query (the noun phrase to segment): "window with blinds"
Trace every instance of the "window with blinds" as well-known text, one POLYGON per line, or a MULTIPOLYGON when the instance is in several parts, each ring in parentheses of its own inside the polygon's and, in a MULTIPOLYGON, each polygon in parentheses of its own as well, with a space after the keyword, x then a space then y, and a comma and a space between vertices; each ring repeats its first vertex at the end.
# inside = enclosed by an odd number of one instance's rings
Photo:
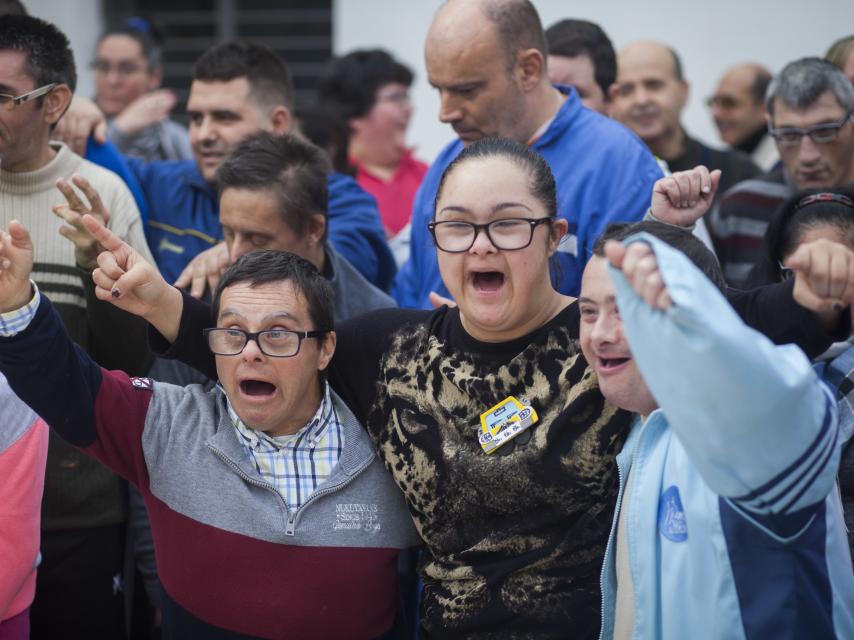
POLYGON ((263 43, 277 51, 288 64, 295 85, 297 104, 310 100, 314 84, 332 53, 332 0, 220 0, 214 1, 186 0, 103 0, 103 7, 106 25, 119 26, 128 16, 139 15, 152 21, 164 36, 164 75, 163 86, 174 90, 179 97, 179 106, 173 115, 180 120, 188 96, 194 62, 204 50, 216 43, 235 38, 244 38, 263 43))

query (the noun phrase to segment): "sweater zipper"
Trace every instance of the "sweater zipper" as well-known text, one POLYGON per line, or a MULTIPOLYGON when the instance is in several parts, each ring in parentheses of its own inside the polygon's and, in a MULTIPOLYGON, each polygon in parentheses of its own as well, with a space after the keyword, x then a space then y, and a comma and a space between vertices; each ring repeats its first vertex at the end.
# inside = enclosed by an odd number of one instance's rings
MULTIPOLYGON (((208 447, 222 460, 238 474, 245 481, 254 486, 265 489, 275 494, 282 503, 287 514, 287 522, 290 524, 293 518, 290 508, 284 498, 276 489, 272 484, 263 482, 249 476, 236 464, 227 456, 214 446, 208 444, 208 447)), ((292 533, 288 534, 288 525, 286 525, 286 535, 293 535, 292 533)))
POLYGON ((285 533, 290 536, 294 535, 296 519, 301 511, 317 499, 321 497, 338 491, 344 488, 348 485, 363 471, 368 467, 373 460, 373 455, 368 460, 361 465, 350 475, 344 480, 334 485, 315 492, 296 510, 292 512, 289 510, 288 520, 285 533))
POLYGON ((249 476, 236 464, 216 447, 208 444, 209 448, 221 459, 233 469, 239 476, 252 485, 269 490, 277 496, 285 508, 287 515, 285 535, 294 537, 296 520, 300 511, 321 496, 333 493, 347 486, 363 471, 368 467, 373 460, 374 456, 370 457, 343 481, 335 485, 313 493, 305 503, 297 510, 291 510, 285 500, 273 485, 259 481, 249 476))

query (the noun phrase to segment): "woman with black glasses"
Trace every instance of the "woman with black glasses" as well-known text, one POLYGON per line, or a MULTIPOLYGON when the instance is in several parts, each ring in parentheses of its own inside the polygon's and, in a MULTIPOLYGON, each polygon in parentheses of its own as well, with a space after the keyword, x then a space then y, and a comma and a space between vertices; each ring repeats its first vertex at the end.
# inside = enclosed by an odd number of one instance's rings
POLYGON ((599 571, 617 484, 616 456, 627 430, 628 416, 605 404, 576 344, 578 315, 574 300, 555 291, 548 264, 566 230, 566 221, 556 217, 555 184, 545 161, 533 150, 508 140, 486 139, 467 148, 446 170, 437 192, 434 220, 428 225, 436 243, 441 276, 458 306, 434 311, 375 314, 342 326, 342 353, 331 369, 331 384, 340 388, 368 429, 407 500, 424 545, 421 623, 424 637, 483 637, 501 631, 509 637, 594 637, 599 623, 599 571))

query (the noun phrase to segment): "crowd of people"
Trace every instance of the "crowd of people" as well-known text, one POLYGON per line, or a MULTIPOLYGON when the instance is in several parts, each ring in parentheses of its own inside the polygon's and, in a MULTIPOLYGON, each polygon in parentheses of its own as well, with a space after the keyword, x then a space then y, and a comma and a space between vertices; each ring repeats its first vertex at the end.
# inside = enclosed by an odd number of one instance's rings
POLYGON ((57 27, 6 0, 0 15, 0 640, 71 638, 416 638, 854 638, 854 452, 848 446, 854 430, 854 35, 773 71, 749 60, 725 70, 708 106, 725 148, 698 141, 681 125, 690 85, 677 51, 663 42, 636 41, 617 51, 601 26, 573 18, 544 28, 530 0, 447 0, 434 15, 424 46, 425 75, 440 97, 439 117, 456 135, 428 167, 407 140, 413 71, 382 49, 355 50, 330 60, 307 104, 296 104, 287 61, 263 44, 239 39, 213 45, 196 60, 186 106, 188 128, 171 119, 177 96, 162 87, 164 42, 153 22, 134 16, 98 38, 94 57, 95 96, 75 96, 76 70, 68 39, 57 27))

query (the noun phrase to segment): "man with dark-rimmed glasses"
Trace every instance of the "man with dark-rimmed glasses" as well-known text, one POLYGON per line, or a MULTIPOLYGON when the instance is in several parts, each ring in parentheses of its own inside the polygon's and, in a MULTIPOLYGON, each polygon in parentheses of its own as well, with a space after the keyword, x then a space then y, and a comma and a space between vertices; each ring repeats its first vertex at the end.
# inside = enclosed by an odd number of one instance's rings
POLYGON ((725 277, 731 286, 743 286, 756 259, 768 223, 776 210, 783 201, 798 190, 814 188, 834 188, 854 184, 854 125, 851 118, 854 105, 854 89, 844 74, 831 64, 818 58, 803 58, 789 64, 773 79, 766 96, 769 132, 774 139, 781 158, 780 165, 768 173, 738 184, 725 194, 710 215, 710 230, 725 277))
MULTIPOLYGON (((399 550, 419 543, 403 498, 376 453, 365 430, 325 381, 324 372, 335 350, 332 285, 307 260, 283 251, 255 251, 242 256, 223 275, 213 301, 216 328, 207 332, 208 345, 214 353, 220 386, 209 392, 199 385, 179 387, 102 369, 67 340, 50 301, 33 288, 29 279, 33 248, 24 229, 14 222, 0 247, 0 256, 9 266, 0 272, 0 320, 16 327, 0 339, 0 365, 16 392, 67 440, 132 482, 142 493, 150 516, 158 560, 164 638, 237 638, 254 637, 379 638, 390 632, 395 619, 398 581, 396 561, 399 550)), ((117 284, 108 284, 140 260, 130 247, 94 221, 86 221, 106 249, 94 276, 101 296, 122 296, 117 284)), ((182 294, 171 288, 171 303, 182 294)))

